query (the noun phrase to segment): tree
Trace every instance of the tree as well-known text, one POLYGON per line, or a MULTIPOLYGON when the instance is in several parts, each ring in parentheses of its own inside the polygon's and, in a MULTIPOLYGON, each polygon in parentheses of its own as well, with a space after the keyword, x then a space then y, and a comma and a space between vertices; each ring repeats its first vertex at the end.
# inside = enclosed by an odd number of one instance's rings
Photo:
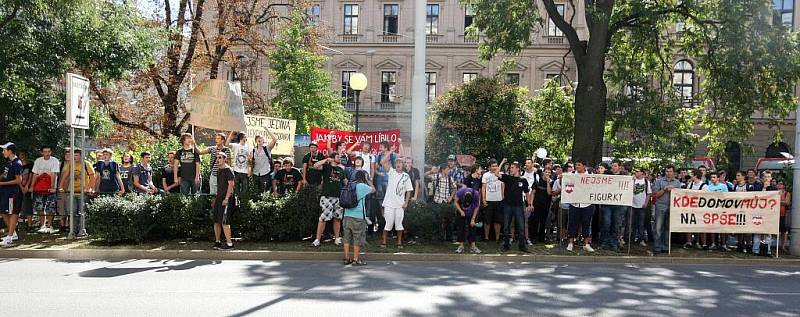
POLYGON ((547 80, 545 84, 529 102, 531 112, 531 124, 534 128, 530 131, 534 140, 533 144, 547 149, 550 157, 563 159, 570 155, 572 147, 572 136, 574 132, 574 91, 571 85, 562 86, 561 76, 547 80))
MULTIPOLYGON (((112 2, 95 0, 74 1, 0 1, 0 36, 4 39, 0 44, 0 127, 0 140, 16 142, 23 151, 34 153, 40 145, 60 146, 65 143, 67 132, 64 122, 65 113, 64 102, 63 84, 65 71, 76 72, 105 81, 124 77, 147 63, 148 56, 141 53, 153 45, 139 25, 125 23, 136 16, 134 8, 112 2)), ((90 135, 100 130, 106 121, 102 116, 102 110, 91 112, 92 129, 90 135)), ((91 84, 101 85, 99 81, 91 84)))
MULTIPOLYGON (((586 35, 580 34, 574 25, 575 14, 561 16, 554 0, 527 1, 521 0, 465 0, 466 4, 474 6, 476 14, 471 33, 476 34, 479 29, 487 38, 481 45, 482 56, 487 59, 502 50, 515 54, 531 44, 532 33, 542 21, 539 4, 545 9, 547 15, 567 39, 571 55, 577 66, 577 85, 575 91, 575 125, 572 157, 586 159, 593 164, 600 160, 605 129, 609 114, 607 64, 612 68, 624 66, 606 62, 618 60, 626 54, 648 54, 661 62, 623 70, 629 75, 615 78, 649 78, 649 74, 659 74, 658 67, 671 74, 673 55, 684 54, 696 59, 698 71, 706 77, 701 86, 703 92, 697 96, 702 111, 701 126, 709 131, 701 139, 708 142, 712 154, 721 152, 726 140, 741 141, 752 132, 751 115, 756 111, 764 111, 768 116, 779 120, 795 107, 793 94, 796 81, 800 78, 797 56, 800 51, 797 39, 779 23, 773 21, 772 0, 688 0, 638 1, 584 0, 585 15, 577 18, 585 20, 586 35), (676 40, 664 42, 664 38, 677 21, 684 23, 685 29, 676 40), (638 50, 611 49, 627 45, 638 50)), ((670 98, 672 86, 657 78, 639 87, 650 86, 658 91, 658 101, 670 98)), ((576 13, 576 1, 569 1, 570 12, 576 13)), ((630 104, 630 109, 637 110, 647 103, 630 104)), ((681 104, 661 103, 661 107, 677 107, 681 104)), ((670 131, 648 131, 665 135, 670 131)))
POLYGON ((443 162, 449 154, 470 154, 481 160, 492 158, 507 158, 511 160, 521 160, 532 155, 531 146, 535 144, 533 131, 538 128, 533 125, 533 111, 528 107, 526 90, 506 83, 497 76, 476 79, 468 83, 454 87, 448 91, 446 95, 437 98, 430 111, 430 122, 427 137, 426 156, 433 162, 443 162))
POLYGON ((308 133, 312 127, 319 127, 337 129, 349 129, 351 117, 344 109, 342 105, 343 100, 337 91, 332 89, 332 77, 322 66, 326 58, 315 51, 317 48, 315 28, 310 25, 303 11, 296 8, 292 14, 290 20, 285 23, 275 42, 275 50, 268 55, 273 78, 272 87, 276 92, 272 100, 273 115, 290 119, 297 120, 297 133, 308 133))

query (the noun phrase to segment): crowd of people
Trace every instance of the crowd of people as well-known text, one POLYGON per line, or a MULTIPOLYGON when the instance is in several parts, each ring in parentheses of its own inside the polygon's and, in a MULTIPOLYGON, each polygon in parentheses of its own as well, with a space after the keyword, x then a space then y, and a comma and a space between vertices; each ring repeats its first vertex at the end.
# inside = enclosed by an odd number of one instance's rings
MULTIPOLYGON (((0 206, 7 229, 0 245, 9 247, 18 237, 16 230, 18 218, 34 233, 47 234, 59 232, 53 225, 58 216, 62 232, 71 228, 75 236, 87 235, 81 217, 88 198, 103 195, 144 194, 198 194, 201 190, 201 156, 210 155, 208 186, 214 222, 215 249, 233 249, 229 220, 244 192, 268 193, 277 197, 298 191, 305 186, 318 187, 320 213, 312 246, 320 247, 327 227, 332 227, 334 244, 343 246, 346 264, 365 265, 359 255, 367 236, 379 232, 381 248, 388 248, 390 235, 400 249, 411 235, 405 234, 404 215, 410 202, 424 200, 431 204, 452 206, 455 210, 454 221, 443 224, 448 238, 458 242, 457 253, 482 253, 475 241, 496 241, 503 252, 510 250, 513 243, 522 252, 529 252, 529 247, 538 243, 562 244, 568 252, 580 247, 587 252, 594 252, 596 246, 616 252, 631 242, 646 247, 651 243, 654 256, 668 251, 669 192, 677 188, 720 192, 778 190, 781 198, 781 245, 788 246, 788 215, 791 197, 784 182, 765 170, 760 176, 755 170, 739 171, 730 182, 725 171, 708 171, 704 166, 694 169, 678 169, 670 165, 658 170, 639 169, 619 161, 589 166, 582 160, 557 164, 547 158, 538 162, 536 157, 520 162, 489 160, 487 166, 473 165, 463 169, 452 154, 445 164, 417 169, 412 159, 388 142, 384 142, 374 151, 370 142, 352 144, 349 148, 337 141, 324 150, 312 142, 298 169, 291 158, 277 159, 271 155, 278 138, 268 130, 266 136, 256 136, 252 147, 245 132, 214 135, 214 145, 203 148, 196 145, 192 135, 185 134, 180 137, 181 148, 168 153, 167 165, 160 167, 151 166, 151 153, 123 154, 121 163, 114 162, 111 148, 98 151, 97 162, 92 164, 83 158, 81 149, 66 149, 63 161, 55 158, 51 147, 43 146, 33 163, 10 142, 1 147, 7 164, 0 180, 0 206), (564 173, 630 175, 634 176, 633 207, 560 203, 561 179, 564 173), (74 208, 73 226, 66 226, 70 207, 74 208), (160 169, 160 185, 153 180, 154 169, 160 169)), ((681 237, 684 247, 713 251, 734 251, 764 255, 773 255, 773 236, 767 235, 688 233, 681 237)))

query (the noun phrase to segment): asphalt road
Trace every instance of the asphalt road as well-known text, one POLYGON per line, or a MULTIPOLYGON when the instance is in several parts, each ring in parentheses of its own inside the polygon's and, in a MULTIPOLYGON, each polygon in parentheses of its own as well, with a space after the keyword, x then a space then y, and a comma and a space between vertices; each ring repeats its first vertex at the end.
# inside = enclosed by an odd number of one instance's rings
POLYGON ((370 262, 367 267, 345 267, 337 263, 233 261, 160 261, 136 260, 117 262, 93 261, 68 262, 42 259, 0 259, 0 281, 6 290, 0 296, 0 315, 12 317, 29 316, 378 316, 746 316, 800 316, 800 268, 682 265, 562 264, 419 262, 387 263, 370 262))

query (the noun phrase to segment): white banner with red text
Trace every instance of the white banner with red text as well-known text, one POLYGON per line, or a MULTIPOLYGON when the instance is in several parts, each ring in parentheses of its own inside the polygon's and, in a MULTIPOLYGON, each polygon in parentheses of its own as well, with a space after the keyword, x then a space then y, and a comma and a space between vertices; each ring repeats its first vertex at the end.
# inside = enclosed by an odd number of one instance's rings
POLYGON ((572 173, 568 174, 563 174, 562 179, 561 202, 575 204, 593 204, 610 205, 631 206, 633 202, 633 177, 624 175, 583 174, 572 173))
POLYGON ((780 217, 780 195, 778 191, 740 192, 711 192, 691 190, 673 189, 670 198, 670 232, 737 233, 762 234, 778 234, 780 217))

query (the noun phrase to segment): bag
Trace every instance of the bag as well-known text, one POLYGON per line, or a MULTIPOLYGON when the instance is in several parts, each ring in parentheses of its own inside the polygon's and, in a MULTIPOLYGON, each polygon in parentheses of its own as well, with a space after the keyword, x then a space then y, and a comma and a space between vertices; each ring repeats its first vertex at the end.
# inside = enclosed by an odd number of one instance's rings
POLYGON ((340 192, 339 203, 340 206, 346 209, 354 208, 358 206, 357 183, 355 182, 351 182, 347 184, 349 185, 343 187, 340 192))
POLYGON ((52 179, 50 174, 45 173, 39 175, 36 180, 36 181, 33 185, 33 192, 37 194, 44 195, 50 194, 50 190, 52 187, 52 179))

